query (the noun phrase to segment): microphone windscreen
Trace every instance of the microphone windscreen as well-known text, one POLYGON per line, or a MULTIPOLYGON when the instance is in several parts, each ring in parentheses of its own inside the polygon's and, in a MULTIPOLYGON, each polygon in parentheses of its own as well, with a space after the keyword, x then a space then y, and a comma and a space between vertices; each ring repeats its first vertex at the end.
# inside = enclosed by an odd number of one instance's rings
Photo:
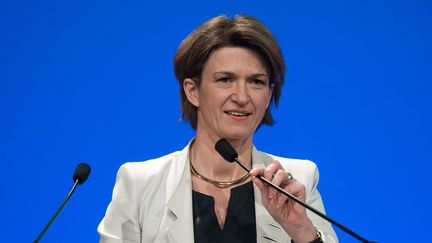
POLYGON ((91 171, 91 169, 89 165, 85 163, 80 163, 77 167, 73 175, 73 180, 74 182, 78 180, 78 184, 83 184, 87 179, 91 171))
POLYGON ((235 160, 238 156, 237 152, 235 150, 227 140, 222 138, 215 144, 215 148, 220 155, 226 160, 229 162, 234 162, 235 160))

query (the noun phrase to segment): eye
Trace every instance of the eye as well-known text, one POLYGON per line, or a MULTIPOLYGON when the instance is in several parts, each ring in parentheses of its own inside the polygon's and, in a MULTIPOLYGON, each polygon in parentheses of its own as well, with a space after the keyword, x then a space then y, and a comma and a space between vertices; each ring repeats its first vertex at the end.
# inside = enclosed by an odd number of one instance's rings
POLYGON ((264 87, 266 85, 266 81, 265 81, 261 79, 252 79, 250 82, 256 87, 264 87))
POLYGON ((216 81, 219 82, 226 83, 231 81, 231 78, 227 77, 220 77, 222 78, 217 78, 216 81))

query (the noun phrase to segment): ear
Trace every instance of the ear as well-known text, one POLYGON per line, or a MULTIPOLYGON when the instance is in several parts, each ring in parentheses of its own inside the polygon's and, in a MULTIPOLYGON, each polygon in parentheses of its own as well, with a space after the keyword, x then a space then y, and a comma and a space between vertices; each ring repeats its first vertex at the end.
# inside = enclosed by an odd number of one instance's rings
POLYGON ((267 99, 267 104, 266 108, 267 110, 270 104, 271 99, 273 92, 274 88, 274 84, 271 84, 269 88, 269 93, 267 99))
POLYGON ((194 80, 190 79, 191 78, 186 78, 183 82, 183 88, 186 96, 189 102, 196 107, 199 107, 199 96, 198 87, 194 80))

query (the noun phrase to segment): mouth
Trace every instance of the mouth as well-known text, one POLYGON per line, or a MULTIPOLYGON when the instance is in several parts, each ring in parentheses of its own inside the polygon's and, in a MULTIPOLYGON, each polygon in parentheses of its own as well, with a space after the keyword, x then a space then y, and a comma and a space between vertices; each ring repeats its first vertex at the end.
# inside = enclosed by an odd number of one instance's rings
POLYGON ((246 117, 252 114, 253 113, 242 111, 225 111, 224 113, 232 116, 239 117, 246 117))

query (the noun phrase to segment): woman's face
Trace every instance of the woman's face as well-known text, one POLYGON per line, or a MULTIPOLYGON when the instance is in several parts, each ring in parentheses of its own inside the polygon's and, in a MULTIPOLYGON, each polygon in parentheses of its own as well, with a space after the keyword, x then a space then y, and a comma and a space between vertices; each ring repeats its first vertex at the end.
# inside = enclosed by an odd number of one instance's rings
POLYGON ((253 134, 261 122, 266 110, 269 105, 273 90, 273 86, 269 84, 269 76, 265 67, 260 59, 258 54, 248 49, 239 47, 224 47, 213 52, 209 57, 204 67, 201 78, 201 83, 199 87, 195 86, 192 80, 189 80, 189 84, 185 84, 185 90, 192 90, 188 96, 189 101, 198 108, 197 121, 197 136, 201 134, 213 139, 224 138, 235 140, 252 138, 253 134))

